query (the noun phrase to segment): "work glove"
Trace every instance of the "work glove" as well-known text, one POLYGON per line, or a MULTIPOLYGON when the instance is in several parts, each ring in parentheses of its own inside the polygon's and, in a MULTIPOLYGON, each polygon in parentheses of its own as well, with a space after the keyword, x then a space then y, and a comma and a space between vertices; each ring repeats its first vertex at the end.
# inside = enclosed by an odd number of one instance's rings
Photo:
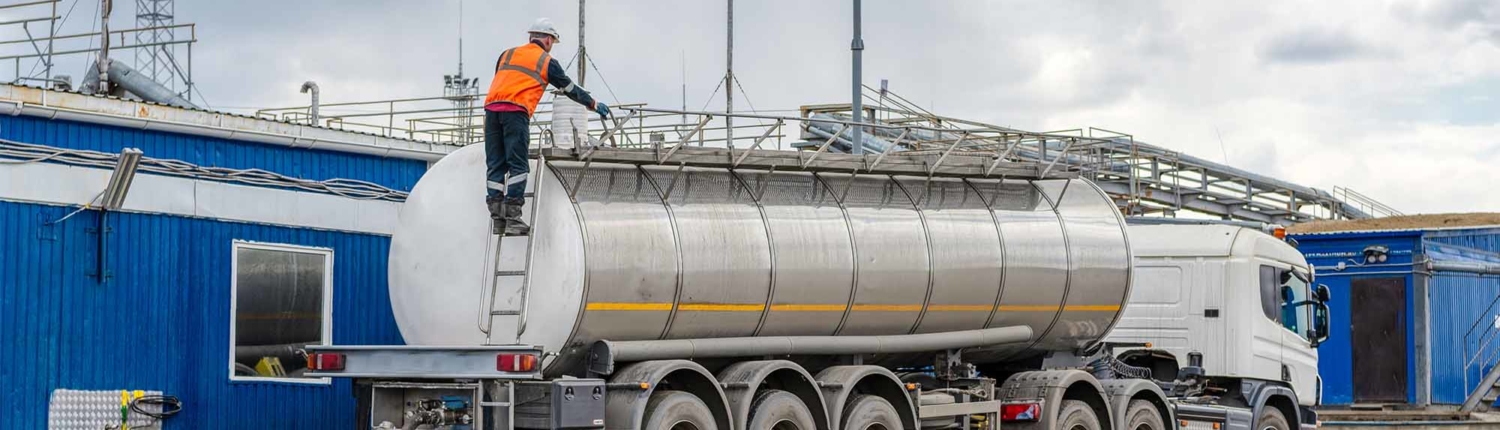
POLYGON ((596 101, 595 104, 595 112, 603 118, 608 118, 611 114, 609 107, 605 103, 596 101))

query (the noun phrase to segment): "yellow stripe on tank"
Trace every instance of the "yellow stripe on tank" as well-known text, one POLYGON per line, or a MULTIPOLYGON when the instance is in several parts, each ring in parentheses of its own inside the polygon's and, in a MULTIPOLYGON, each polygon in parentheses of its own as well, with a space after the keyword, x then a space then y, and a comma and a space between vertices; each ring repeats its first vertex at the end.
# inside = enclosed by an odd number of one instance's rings
POLYGON ((684 303, 677 308, 681 311, 697 311, 720 312, 758 312, 765 309, 764 304, 727 304, 705 303, 684 303))
POLYGON ((928 308, 929 311, 946 311, 969 312, 988 312, 993 309, 993 305, 930 305, 928 308))
POLYGON ((620 302, 593 302, 587 304, 585 309, 589 311, 669 311, 673 308, 671 303, 642 303, 620 302))
POLYGON ((843 304, 776 304, 771 306, 771 311, 802 312, 842 312, 846 310, 847 306, 843 304))
MULTIPOLYGON (((1003 305, 997 310, 1011 312, 1054 312, 1059 310, 1059 306, 1055 305, 1003 305)), ((1120 305, 1069 305, 1061 308, 1063 311, 1116 311, 1120 310, 1120 305)))
MULTIPOLYGON (((620 302, 591 302, 584 307, 588 311, 670 311, 673 307, 671 303, 662 302, 652 303, 620 302)), ((716 312, 760 312, 766 309, 765 304, 701 303, 683 303, 676 308, 681 311, 716 312)), ((789 312, 843 312, 847 306, 839 304, 775 304, 770 307, 770 311, 789 312)), ((855 304, 851 310, 862 312, 903 312, 920 311, 923 306, 914 304, 855 304)), ((987 312, 993 308, 989 305, 930 305, 927 311, 948 312, 987 312)), ((1060 310, 1058 305, 1002 305, 997 310, 1009 312, 1054 312, 1060 310)), ((1087 311, 1108 312, 1119 311, 1121 307, 1117 305, 1069 305, 1060 308, 1065 311, 1087 311)))

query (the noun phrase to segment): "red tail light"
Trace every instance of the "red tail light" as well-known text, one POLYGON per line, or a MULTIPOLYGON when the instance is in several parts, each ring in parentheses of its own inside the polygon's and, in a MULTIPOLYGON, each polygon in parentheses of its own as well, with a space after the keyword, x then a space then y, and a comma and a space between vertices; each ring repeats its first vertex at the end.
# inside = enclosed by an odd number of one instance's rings
POLYGON ((1001 410, 1001 421, 1006 422, 1038 421, 1040 414, 1040 403, 1020 403, 1018 404, 1003 404, 1001 410))
POLYGON ((535 371, 537 364, 537 356, 529 354, 497 354, 497 370, 503 372, 522 373, 535 371))
POLYGON ((322 371, 342 371, 345 367, 345 357, 343 354, 331 353, 312 353, 307 355, 307 368, 311 370, 322 371))

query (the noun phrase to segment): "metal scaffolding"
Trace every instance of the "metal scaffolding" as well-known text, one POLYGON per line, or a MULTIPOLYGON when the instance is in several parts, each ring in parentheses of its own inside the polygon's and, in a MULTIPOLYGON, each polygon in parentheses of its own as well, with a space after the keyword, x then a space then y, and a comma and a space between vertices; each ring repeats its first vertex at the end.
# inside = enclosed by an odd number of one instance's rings
MULTIPOLYGON (((591 139, 601 150, 646 149, 665 160, 679 154, 697 154, 696 147, 725 149, 699 158, 729 157, 724 161, 730 168, 747 159, 801 160, 784 165, 789 169, 808 169, 820 158, 835 157, 849 165, 872 169, 891 163, 895 158, 925 160, 935 173, 952 168, 953 163, 970 167, 963 174, 1004 175, 1003 166, 1021 162, 1039 166, 1038 176, 1071 175, 1091 179, 1113 197, 1124 214, 1131 216, 1204 216, 1233 220, 1288 224, 1324 219, 1355 219, 1395 215, 1400 213, 1366 196, 1341 187, 1333 193, 1261 175, 1142 142, 1130 134, 1092 127, 1048 132, 1033 132, 933 114, 893 93, 865 87, 864 122, 853 122, 851 103, 801 106, 796 116, 653 109, 640 104, 617 105, 615 119, 591 119, 591 139), (848 154, 855 147, 855 130, 862 130, 863 155, 848 154), (987 166, 983 171, 972 171, 977 164, 987 166)), ((349 113, 324 113, 325 126, 417 140, 458 145, 473 143, 474 130, 482 126, 482 108, 460 109, 431 105, 438 97, 321 105, 325 110, 342 108, 349 113)), ((533 144, 544 148, 552 145, 550 102, 543 102, 533 122, 533 144)), ((308 106, 261 110, 257 115, 271 119, 292 120, 305 116, 308 106)))
MULTIPOLYGON (((12 62, 11 79, 4 81, 14 84, 38 84, 61 90, 71 90, 76 84, 70 75, 57 73, 57 60, 62 57, 80 58, 87 56, 91 60, 98 55, 106 32, 110 52, 132 50, 135 54, 135 69, 189 100, 193 92, 192 65, 192 47, 197 41, 195 24, 174 24, 174 0, 136 0, 136 27, 116 30, 67 31, 64 24, 75 23, 80 29, 98 25, 83 18, 69 19, 70 13, 88 10, 71 7, 65 10, 58 7, 61 0, 23 0, 18 2, 0 4, 0 10, 15 18, 0 22, 0 29, 19 28, 24 36, 0 40, 0 64, 12 62), (184 55, 179 61, 177 49, 184 46, 184 55)), ((86 70, 78 70, 80 76, 86 70)))
MULTIPOLYGON (((941 130, 910 132, 897 150, 916 151, 990 151, 1009 161, 1032 161, 1075 172, 1097 183, 1115 198, 1123 212, 1131 216, 1173 216, 1192 212, 1223 219, 1288 224, 1321 219, 1354 219, 1400 215, 1398 211, 1371 198, 1338 186, 1333 193, 1284 181, 1142 142, 1130 134, 1094 127, 1040 133, 1017 139, 1019 130, 984 123, 936 115, 895 94, 865 86, 865 98, 880 98, 879 106, 865 105, 864 112, 878 123, 941 130)), ((803 107, 802 117, 850 118, 849 104, 803 107)), ((884 150, 895 132, 877 129, 874 138, 862 142, 866 149, 884 150)), ((808 143, 828 138, 826 130, 813 129, 808 143)))
POLYGON ((134 65, 137 70, 171 89, 176 90, 180 67, 175 58, 175 45, 162 43, 176 40, 174 27, 175 0, 136 0, 136 27, 145 30, 134 32, 135 44, 143 47, 134 51, 134 65))

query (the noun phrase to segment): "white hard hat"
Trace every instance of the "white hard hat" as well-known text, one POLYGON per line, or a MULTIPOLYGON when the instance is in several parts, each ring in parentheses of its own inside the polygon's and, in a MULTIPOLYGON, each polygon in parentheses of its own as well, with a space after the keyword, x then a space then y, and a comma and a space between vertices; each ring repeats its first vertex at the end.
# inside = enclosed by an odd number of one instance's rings
POLYGON ((548 35, 560 42, 561 40, 560 34, 556 31, 551 20, 547 18, 540 18, 529 28, 528 33, 543 34, 548 35))

